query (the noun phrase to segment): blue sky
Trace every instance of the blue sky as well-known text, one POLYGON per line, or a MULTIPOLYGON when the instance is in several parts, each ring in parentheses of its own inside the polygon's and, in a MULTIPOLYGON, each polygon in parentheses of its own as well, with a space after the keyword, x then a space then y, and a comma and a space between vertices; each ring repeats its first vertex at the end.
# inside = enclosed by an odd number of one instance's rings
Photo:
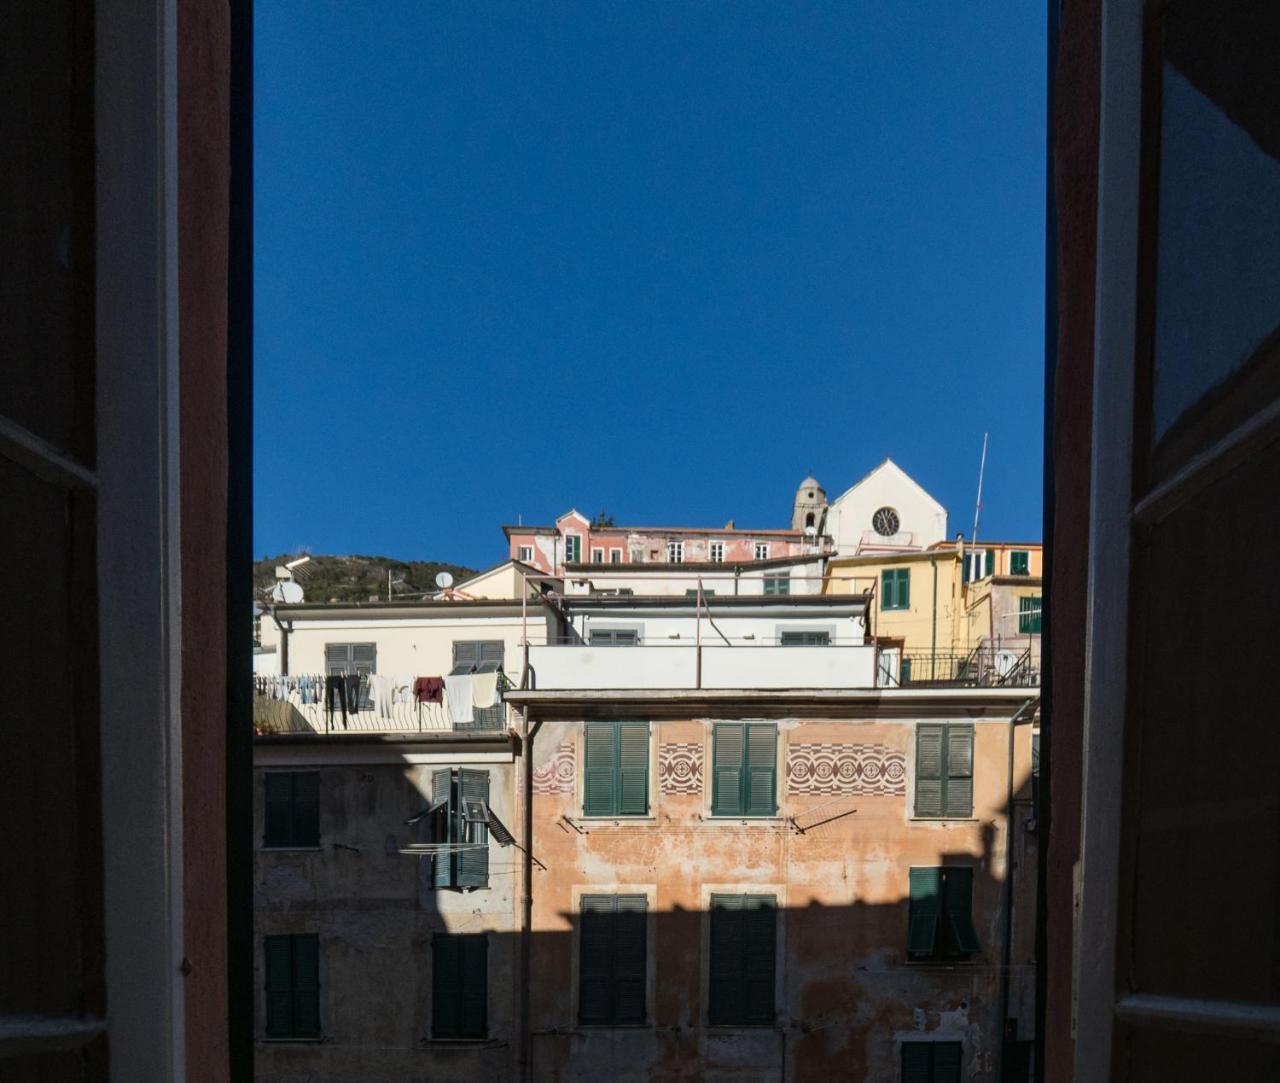
POLYGON ((952 532, 970 533, 983 431, 991 432, 981 535, 1025 539, 1040 537, 1043 322, 1044 4, 691 2, 509 4, 258 0, 256 11, 255 551, 368 552, 485 566, 505 556, 502 522, 547 523, 567 507, 610 511, 620 523, 784 525, 798 480, 813 471, 833 497, 890 455, 949 508, 952 532))

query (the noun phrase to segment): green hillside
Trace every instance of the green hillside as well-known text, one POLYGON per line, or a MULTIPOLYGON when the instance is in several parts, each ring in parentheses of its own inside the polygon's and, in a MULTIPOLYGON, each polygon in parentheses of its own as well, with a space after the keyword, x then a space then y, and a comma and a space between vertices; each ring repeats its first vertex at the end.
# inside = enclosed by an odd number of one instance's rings
MULTIPOLYGON (((295 579, 303 587, 306 602, 366 602, 372 599, 386 602, 388 595, 388 570, 393 582, 393 597, 411 598, 436 591, 435 576, 442 571, 452 573, 455 583, 475 574, 474 570, 454 564, 434 561, 403 561, 387 557, 361 555, 339 556, 312 554, 310 561, 295 570, 295 579)), ((255 599, 263 600, 276 581, 273 569, 298 558, 296 553, 258 559, 254 566, 255 599)))

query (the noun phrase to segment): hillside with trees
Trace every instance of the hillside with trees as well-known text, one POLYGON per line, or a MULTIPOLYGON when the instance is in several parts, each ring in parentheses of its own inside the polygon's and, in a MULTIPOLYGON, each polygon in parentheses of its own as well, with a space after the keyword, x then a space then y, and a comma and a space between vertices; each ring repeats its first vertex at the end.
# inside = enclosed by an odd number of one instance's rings
POLYGON ((414 600, 436 592, 435 578, 439 572, 450 572, 456 584, 476 573, 473 569, 446 562, 426 561, 405 561, 382 556, 358 555, 342 556, 295 553, 263 558, 254 562, 255 600, 263 601, 275 583, 275 568, 296 560, 302 555, 310 555, 310 560, 294 570, 294 578, 303 587, 306 602, 367 602, 371 600, 386 601, 388 597, 388 575, 390 571, 392 597, 414 600))

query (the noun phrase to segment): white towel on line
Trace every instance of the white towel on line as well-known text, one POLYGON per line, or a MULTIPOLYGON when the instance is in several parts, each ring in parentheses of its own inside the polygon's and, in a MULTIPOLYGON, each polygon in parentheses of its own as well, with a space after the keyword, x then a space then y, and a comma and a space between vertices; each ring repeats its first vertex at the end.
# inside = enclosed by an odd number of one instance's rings
POLYGON ((455 724, 473 722, 472 675, 467 675, 449 676, 445 678, 445 694, 451 720, 455 724))

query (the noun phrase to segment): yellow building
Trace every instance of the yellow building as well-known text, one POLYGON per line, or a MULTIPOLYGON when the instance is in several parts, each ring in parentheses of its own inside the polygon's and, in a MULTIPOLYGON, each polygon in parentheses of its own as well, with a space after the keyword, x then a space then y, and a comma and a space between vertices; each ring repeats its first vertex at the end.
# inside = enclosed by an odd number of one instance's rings
POLYGON ((939 682, 1038 684, 1040 661, 1040 635, 1043 588, 1043 548, 1040 543, 990 542, 968 545, 961 539, 914 552, 831 559, 824 585, 824 593, 872 593, 867 629, 881 647, 880 680, 885 685, 939 682))

